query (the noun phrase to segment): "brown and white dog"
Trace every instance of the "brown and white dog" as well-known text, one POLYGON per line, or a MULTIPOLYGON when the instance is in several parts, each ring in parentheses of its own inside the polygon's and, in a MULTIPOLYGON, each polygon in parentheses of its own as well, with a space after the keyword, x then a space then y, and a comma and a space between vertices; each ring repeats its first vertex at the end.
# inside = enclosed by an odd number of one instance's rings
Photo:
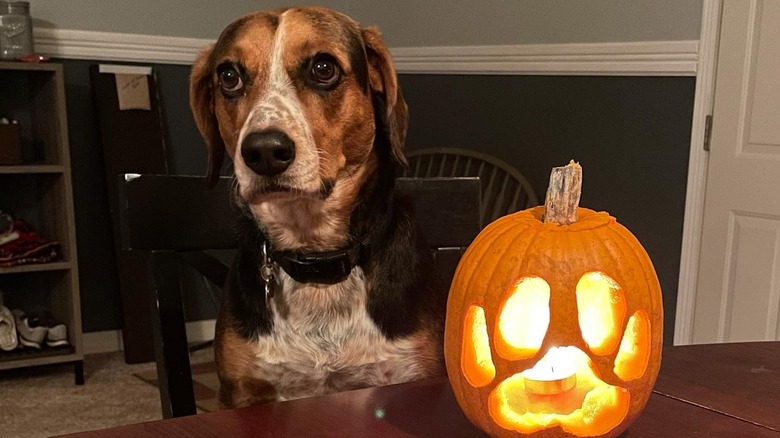
POLYGON ((213 184, 219 176, 225 150, 234 163, 237 202, 241 215, 239 248, 223 297, 217 322, 215 350, 220 386, 219 400, 222 407, 235 407, 418 379, 443 373, 442 334, 447 291, 437 283, 429 251, 419 237, 410 213, 410 203, 393 192, 395 168, 406 163, 403 151, 407 124, 407 109, 389 53, 376 30, 364 28, 346 16, 324 8, 306 7, 253 13, 236 20, 223 31, 215 45, 204 50, 191 70, 190 102, 196 123, 209 148, 208 180, 213 184))

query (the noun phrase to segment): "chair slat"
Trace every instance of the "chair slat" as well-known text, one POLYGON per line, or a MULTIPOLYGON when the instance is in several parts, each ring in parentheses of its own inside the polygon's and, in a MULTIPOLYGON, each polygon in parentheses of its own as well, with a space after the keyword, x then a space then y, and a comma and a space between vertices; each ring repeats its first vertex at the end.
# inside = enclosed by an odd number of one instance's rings
POLYGON ((503 180, 500 188, 498 192, 495 196, 495 200, 492 211, 491 216, 491 221, 503 216, 504 212, 507 212, 505 203, 507 195, 506 194, 509 181, 509 175, 505 173, 503 175, 503 180))
POLYGON ((459 155, 454 155, 453 165, 449 176, 452 177, 458 176, 457 171, 461 156, 459 155))
POLYGON ((415 166, 413 174, 409 176, 418 176, 420 171, 420 168, 422 160, 415 160, 415 166))
POLYGON ((520 205, 520 197, 523 193, 522 188, 519 184, 514 191, 512 198, 509 204, 508 209, 510 211, 517 211, 521 210, 520 205))
POLYGON ((473 174, 470 172, 472 163, 473 163, 473 160, 470 156, 467 160, 463 174, 465 176, 478 176, 478 174, 473 174))
MULTIPOLYGON (((486 216, 486 212, 491 211, 496 200, 494 196, 490 196, 486 195, 494 193, 495 178, 498 171, 494 166, 492 169, 488 169, 488 172, 490 172, 490 176, 484 180, 488 181, 485 187, 483 187, 483 194, 487 194, 482 197, 488 199, 482 203, 482 212, 481 217, 485 218, 488 222, 493 220, 492 216, 486 216)), ((485 162, 480 165, 480 170, 483 170, 485 166, 485 162)))
POLYGON ((441 156, 441 158, 438 170, 435 176, 438 177, 443 177, 444 175, 444 171, 449 155, 445 154, 441 156))

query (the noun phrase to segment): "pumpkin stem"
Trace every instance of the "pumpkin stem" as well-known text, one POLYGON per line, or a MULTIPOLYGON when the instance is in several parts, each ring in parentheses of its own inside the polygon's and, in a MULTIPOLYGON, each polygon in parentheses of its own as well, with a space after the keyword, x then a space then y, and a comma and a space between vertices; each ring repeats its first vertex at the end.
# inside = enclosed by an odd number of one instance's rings
POLYGON ((561 225, 566 225, 576 222, 578 218, 577 213, 581 194, 582 184, 582 169, 580 165, 572 160, 567 166, 553 168, 551 174, 545 201, 544 223, 552 222, 561 225))

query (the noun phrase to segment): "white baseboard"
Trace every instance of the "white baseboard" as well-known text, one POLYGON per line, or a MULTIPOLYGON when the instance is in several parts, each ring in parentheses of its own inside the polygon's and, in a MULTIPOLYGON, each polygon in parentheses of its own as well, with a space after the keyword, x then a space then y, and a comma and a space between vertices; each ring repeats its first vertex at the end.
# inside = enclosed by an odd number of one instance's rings
MULTIPOLYGON (((665 41, 519 45, 475 46, 399 47, 391 49, 396 69, 401 73, 436 74, 523 74, 546 75, 630 75, 653 76, 695 76, 697 67, 698 41, 665 41)), ((208 39, 45 28, 36 28, 34 32, 35 50, 41 54, 61 58, 191 65, 202 48, 214 42, 208 39)))
POLYGON ((89 332, 83 333, 82 338, 84 354, 89 354, 111 352, 120 351, 123 349, 122 340, 122 335, 121 330, 107 330, 109 331, 89 332))
MULTIPOLYGON (((106 330, 108 331, 90 332, 83 334, 83 342, 84 354, 89 354, 122 351, 123 349, 122 334, 121 330, 106 330)), ((202 342, 212 340, 214 336, 215 320, 200 320, 186 323, 186 327, 187 337, 189 342, 202 342)))
POLYGON ((213 339, 215 334, 215 326, 216 320, 202 320, 200 321, 194 321, 186 323, 186 329, 187 337, 189 342, 205 342, 213 339))

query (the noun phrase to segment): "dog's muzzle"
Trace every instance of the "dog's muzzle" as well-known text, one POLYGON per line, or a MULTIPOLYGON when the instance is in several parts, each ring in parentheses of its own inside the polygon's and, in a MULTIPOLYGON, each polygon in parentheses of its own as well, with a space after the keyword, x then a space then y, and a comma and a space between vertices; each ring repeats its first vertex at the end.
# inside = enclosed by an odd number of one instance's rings
POLYGON ((283 172, 292 164, 295 158, 295 145, 291 139, 283 132, 276 130, 265 130, 248 134, 241 143, 241 155, 246 165, 255 173, 262 176, 274 176, 283 172))

